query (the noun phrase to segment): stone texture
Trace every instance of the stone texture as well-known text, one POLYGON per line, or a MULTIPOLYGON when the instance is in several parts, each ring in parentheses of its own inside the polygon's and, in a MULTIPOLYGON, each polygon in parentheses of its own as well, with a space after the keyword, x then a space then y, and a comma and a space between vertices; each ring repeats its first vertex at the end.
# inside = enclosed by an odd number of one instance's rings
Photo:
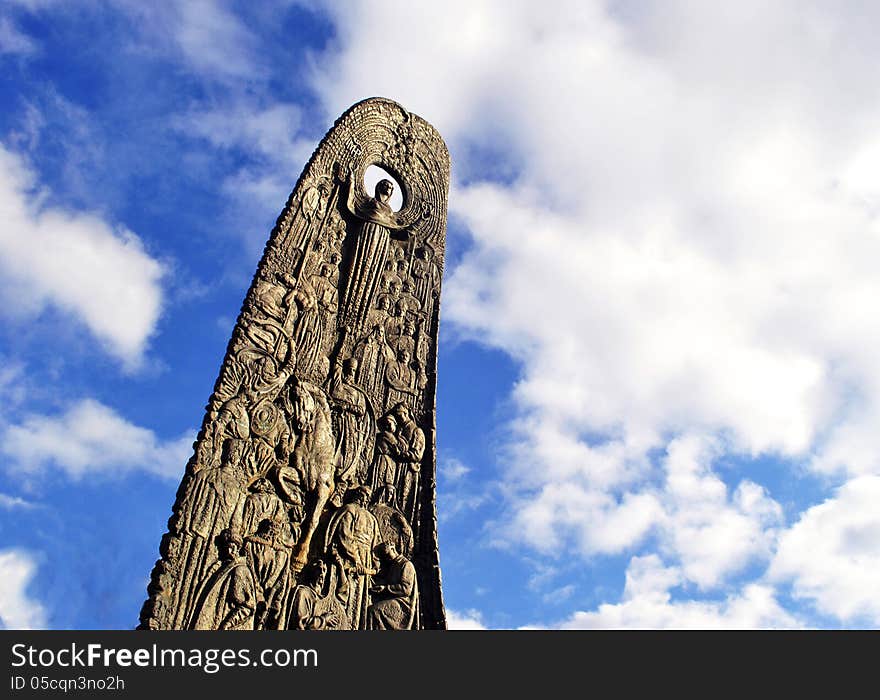
POLYGON ((439 297, 444 254, 450 156, 440 136, 427 122, 388 99, 374 98, 353 105, 326 135, 308 163, 273 230, 238 319, 170 518, 141 614, 142 629, 445 629, 437 544, 435 477, 435 404, 439 297), (396 183, 384 179, 368 194, 362 182, 370 164, 384 168, 402 189, 403 205, 398 212, 389 206, 396 183))

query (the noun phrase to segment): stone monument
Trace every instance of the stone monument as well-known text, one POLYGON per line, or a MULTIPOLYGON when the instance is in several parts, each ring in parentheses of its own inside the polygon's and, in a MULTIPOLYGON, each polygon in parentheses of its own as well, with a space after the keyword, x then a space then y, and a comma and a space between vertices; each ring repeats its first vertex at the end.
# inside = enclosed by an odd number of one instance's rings
POLYGON ((438 132, 425 121, 388 99, 374 98, 355 104, 336 122, 311 157, 272 232, 237 321, 190 460, 180 486, 140 618, 141 629, 445 629, 438 556, 435 486, 435 406, 439 297, 444 254, 450 156, 438 132), (377 165, 389 175, 368 192, 364 183, 368 167, 377 165), (396 188, 402 190, 402 203, 396 212, 391 202, 396 188))

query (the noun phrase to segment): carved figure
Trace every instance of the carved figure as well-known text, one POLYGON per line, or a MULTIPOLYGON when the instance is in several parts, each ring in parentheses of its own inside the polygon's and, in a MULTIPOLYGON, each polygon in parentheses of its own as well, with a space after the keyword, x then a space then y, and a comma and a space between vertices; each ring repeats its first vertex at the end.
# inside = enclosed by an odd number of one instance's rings
POLYGON ((377 546, 377 554, 383 565, 380 576, 376 578, 370 590, 374 601, 368 608, 368 629, 408 630, 416 628, 418 617, 418 586, 415 568, 409 560, 397 551, 394 543, 386 542, 377 546))
POLYGON ((387 388, 387 403, 392 405, 396 403, 411 403, 413 398, 417 396, 417 375, 411 365, 411 355, 407 349, 401 348, 397 353, 396 361, 389 363, 386 368, 385 377, 387 388))
POLYGON ((341 484, 343 492, 354 481, 361 462, 363 451, 367 441, 367 433, 371 432, 367 412, 367 400, 364 393, 355 385, 355 376, 358 365, 357 358, 346 358, 331 382, 330 396, 338 416, 337 427, 337 450, 340 456, 340 462, 336 477, 337 491, 341 484))
POLYGON ((221 559, 208 573, 200 595, 198 596, 196 610, 190 629, 213 630, 236 630, 253 629, 257 598, 254 577, 241 553, 242 539, 227 528, 220 535, 218 544, 220 551, 221 559))
POLYGON ((393 411, 400 425, 398 436, 401 461, 400 466, 399 484, 400 494, 400 509, 414 525, 417 521, 419 496, 419 483, 421 471, 421 462, 426 448, 425 434, 414 421, 411 409, 406 405, 400 402, 393 411))
POLYGON ((411 274, 415 282, 415 296, 421 300, 423 307, 427 310, 439 284, 439 273, 436 266, 433 262, 433 250, 427 245, 416 248, 415 257, 412 264, 411 274))
POLYGON ((376 441, 372 478, 373 487, 377 501, 395 506, 398 505, 397 495, 398 467, 397 461, 400 456, 400 446, 397 434, 398 425, 397 420, 393 414, 388 414, 379 421, 381 430, 376 441))
POLYGON ((327 567, 323 560, 318 559, 308 565, 302 572, 302 583, 295 588, 292 598, 289 620, 290 629, 305 630, 335 629, 340 623, 340 613, 335 609, 322 604, 326 597, 321 594, 324 587, 327 573, 327 567))
POLYGON ((360 386, 373 395, 379 395, 383 392, 385 371, 388 363, 394 361, 394 353, 387 343, 384 325, 376 324, 372 329, 368 336, 359 342, 354 351, 354 355, 359 362, 356 379, 360 386))
POLYGON ((244 502, 242 517, 241 534, 245 537, 256 532, 261 522, 265 520, 272 521, 286 520, 286 511, 283 503, 276 493, 273 485, 267 478, 263 477, 256 481, 244 502))
POLYGON ((245 549, 250 570, 254 575, 257 594, 257 603, 255 617, 255 629, 279 629, 281 622, 282 605, 286 591, 288 559, 293 543, 289 526, 283 520, 266 518, 261 520, 255 532, 245 537, 245 549))
POLYGON ((363 323, 375 295, 381 273, 384 269, 390 245, 390 228, 396 225, 389 202, 393 193, 394 185, 390 180, 382 179, 376 184, 374 197, 369 200, 365 206, 355 213, 364 220, 358 232, 355 253, 349 269, 343 305, 343 322, 355 325, 363 323))
POLYGON ((358 486, 347 494, 346 503, 330 520, 327 531, 327 556, 334 566, 336 594, 344 606, 352 629, 360 629, 365 618, 371 576, 377 572, 372 550, 379 544, 379 525, 375 517, 367 508, 370 497, 370 488, 358 486))

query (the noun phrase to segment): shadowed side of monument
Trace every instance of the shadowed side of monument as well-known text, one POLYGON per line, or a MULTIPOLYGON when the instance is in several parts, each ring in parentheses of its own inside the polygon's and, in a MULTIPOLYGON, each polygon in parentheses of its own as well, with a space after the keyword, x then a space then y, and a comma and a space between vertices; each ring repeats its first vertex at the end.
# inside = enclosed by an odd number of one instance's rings
POLYGON ((143 629, 445 629, 439 568, 436 517, 435 397, 440 286, 443 266, 450 162, 447 148, 433 126, 388 99, 374 98, 356 104, 337 121, 310 159, 274 228, 236 324, 161 545, 138 626, 143 629), (382 178, 371 193, 364 189, 364 173, 376 165, 391 175, 402 192, 402 207, 392 210, 395 182, 382 178))

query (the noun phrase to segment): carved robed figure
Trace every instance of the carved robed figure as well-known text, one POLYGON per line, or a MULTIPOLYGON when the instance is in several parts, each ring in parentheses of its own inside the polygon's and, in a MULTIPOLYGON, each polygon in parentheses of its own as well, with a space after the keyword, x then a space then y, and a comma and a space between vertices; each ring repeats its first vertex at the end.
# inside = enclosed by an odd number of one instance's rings
POLYGON ((445 243, 449 156, 442 139, 428 123, 388 99, 374 98, 353 105, 329 131, 306 166, 272 232, 237 321, 190 460, 186 468, 141 613, 141 629, 441 629, 446 627, 440 582, 436 520, 435 395, 440 286, 445 243), (387 173, 370 192, 365 188, 365 174, 374 165, 387 173), (390 202, 398 187, 404 204, 396 211, 390 202))

